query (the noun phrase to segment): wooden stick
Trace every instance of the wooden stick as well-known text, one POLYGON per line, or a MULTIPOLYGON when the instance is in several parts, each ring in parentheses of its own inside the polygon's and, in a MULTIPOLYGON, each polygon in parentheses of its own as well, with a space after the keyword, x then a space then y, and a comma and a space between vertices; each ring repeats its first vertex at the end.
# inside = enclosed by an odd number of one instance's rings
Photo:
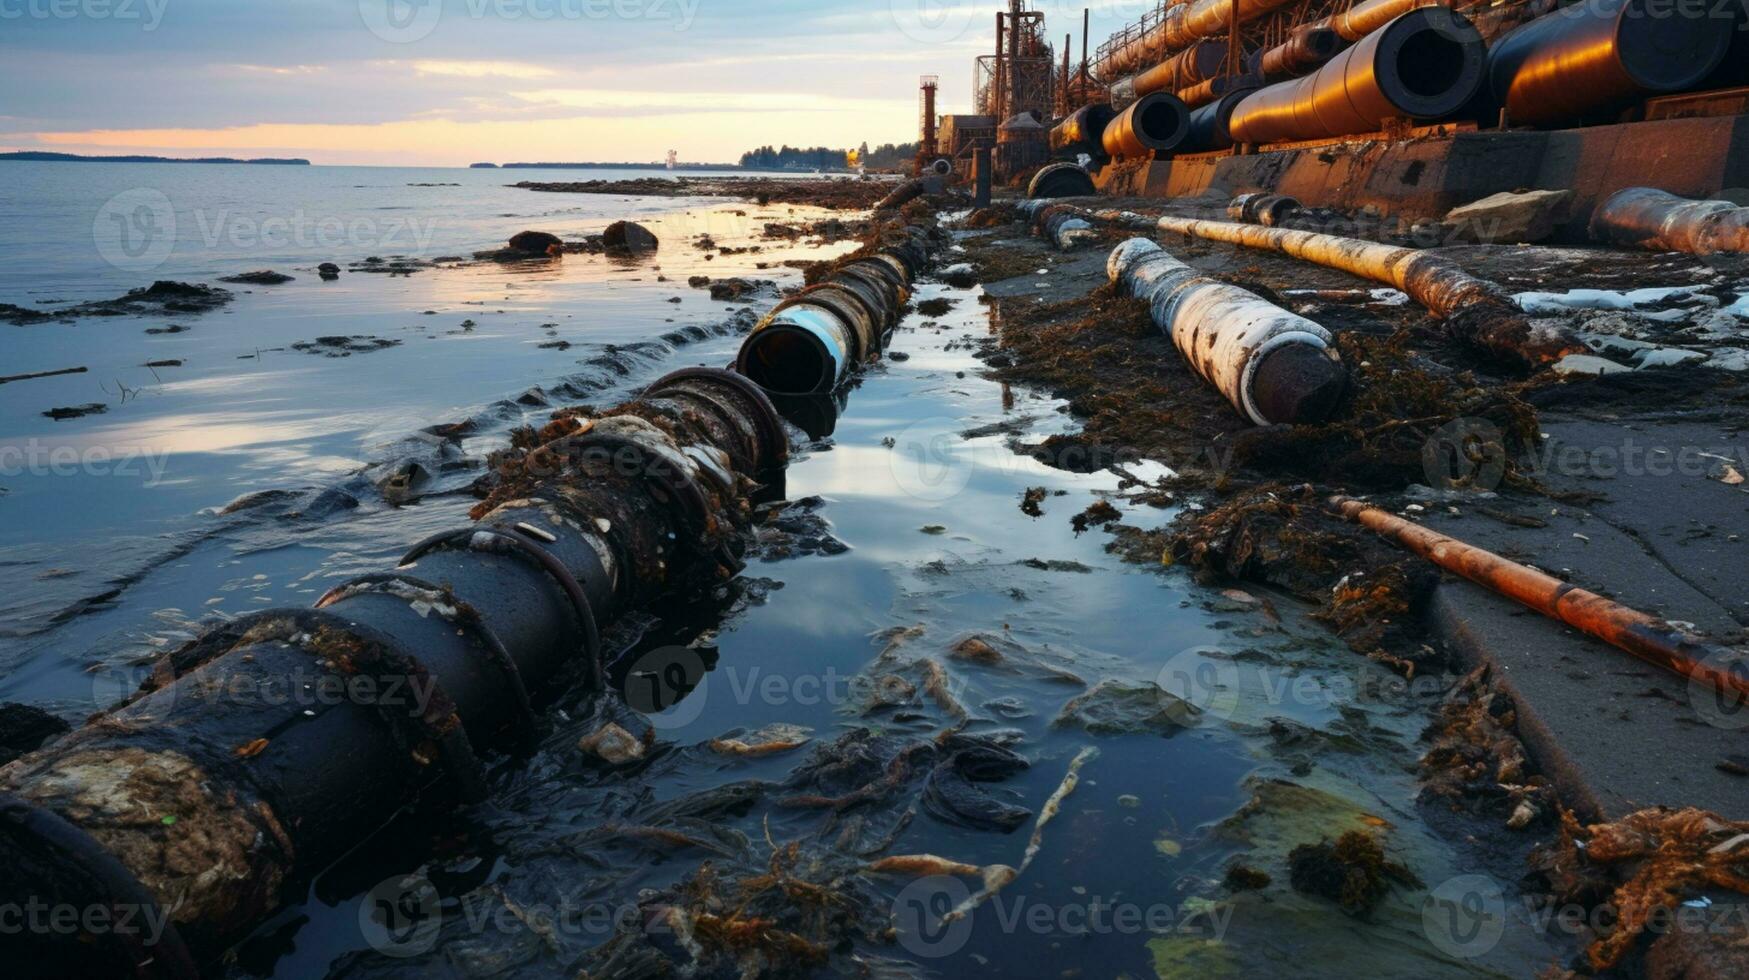
POLYGON ((0 376, 0 385, 12 382, 74 374, 86 373, 88 369, 83 367, 65 369, 9 376, 0 376))

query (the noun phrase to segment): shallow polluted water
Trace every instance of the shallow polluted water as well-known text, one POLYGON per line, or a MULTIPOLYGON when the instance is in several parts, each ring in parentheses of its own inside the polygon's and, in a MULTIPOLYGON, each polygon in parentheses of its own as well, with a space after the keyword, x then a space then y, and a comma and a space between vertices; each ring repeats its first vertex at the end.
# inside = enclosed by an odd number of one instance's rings
POLYGON ((1088 511, 1151 529, 1173 514, 1134 500, 1158 465, 1080 473, 1046 467, 1023 450, 1073 425, 1058 401, 981 378, 972 343, 997 328, 975 291, 924 283, 917 297, 935 316, 912 314, 842 405, 818 404, 787 476, 787 501, 769 505, 753 564, 721 593, 620 629, 614 682, 624 699, 561 698, 540 748, 497 766, 491 801, 463 812, 431 800, 358 848, 237 952, 232 976, 1004 975, 1009 976, 1527 976, 1569 952, 1534 930, 1518 898, 1470 875, 1511 866, 1511 849, 1416 804, 1418 739, 1444 689, 1437 681, 1410 685, 1349 652, 1282 596, 1198 587, 1184 571, 1128 563, 1107 552, 1106 531, 1077 532, 1073 517, 1088 511), (1388 875, 1314 858, 1353 855, 1357 839, 1388 875), (1332 899, 1294 888, 1333 875, 1332 899))

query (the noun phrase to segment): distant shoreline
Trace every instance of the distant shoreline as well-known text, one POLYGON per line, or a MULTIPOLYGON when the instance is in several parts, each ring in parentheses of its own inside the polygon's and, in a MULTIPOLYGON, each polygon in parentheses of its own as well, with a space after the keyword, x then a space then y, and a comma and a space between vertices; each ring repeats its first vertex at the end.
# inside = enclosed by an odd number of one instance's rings
POLYGON ((115 163, 177 163, 312 166, 310 160, 298 158, 269 158, 257 159, 219 158, 175 158, 145 155, 92 156, 39 151, 0 152, 0 162, 60 162, 115 163))

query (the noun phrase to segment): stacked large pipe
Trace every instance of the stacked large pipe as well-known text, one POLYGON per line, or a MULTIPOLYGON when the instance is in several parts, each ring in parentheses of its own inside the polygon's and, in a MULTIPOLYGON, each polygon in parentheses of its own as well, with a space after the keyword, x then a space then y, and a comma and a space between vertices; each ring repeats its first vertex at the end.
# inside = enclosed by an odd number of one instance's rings
POLYGON ((1234 109, 1229 125, 1235 141, 1256 144, 1322 139, 1376 132, 1389 118, 1440 119, 1459 110, 1474 97, 1484 79, 1485 42, 1465 18, 1442 7, 1425 7, 1402 14, 1339 55, 1310 76, 1265 87, 1247 97, 1234 109))
POLYGON ((1230 125, 1231 116, 1239 104, 1258 88, 1253 86, 1234 89, 1193 110, 1189 122, 1189 132, 1181 147, 1181 151, 1194 153, 1224 150, 1234 145, 1230 125))
POLYGON ((1248 74, 1270 82, 1302 76, 1322 66, 1343 49, 1347 43, 1336 31, 1328 27, 1310 25, 1294 29, 1287 40, 1274 47, 1256 52, 1246 62, 1248 74))
POLYGON ((1186 49, 1196 42, 1226 35, 1235 24, 1242 25, 1256 21, 1290 4, 1293 0, 1189 0, 1168 7, 1157 24, 1145 24, 1130 39, 1113 50, 1100 65, 1100 78, 1111 81, 1140 72, 1162 61, 1167 53, 1186 49))
POLYGON ((1592 0, 1556 10, 1516 29, 1497 40, 1489 53, 1487 73, 1494 97, 1504 106, 1510 123, 1552 127, 1607 119, 1631 102, 1650 95, 1685 91, 1701 84, 1718 70, 1733 42, 1738 20, 1719 16, 1714 4, 1695 5, 1678 0, 1592 0))
MULTIPOLYGON (((422 793, 473 802, 486 796, 485 753, 536 742, 543 696, 579 682, 598 690, 604 685, 601 627, 656 596, 710 589, 739 570, 754 489, 787 462, 787 434, 769 399, 751 380, 727 371, 694 367, 658 380, 639 399, 593 417, 560 416, 539 435, 538 446, 504 462, 498 489, 476 509, 477 523, 421 542, 392 570, 351 580, 327 593, 312 609, 265 610, 226 623, 165 658, 136 695, 74 733, 0 769, 0 908, 74 910, 83 935, 57 928, 7 933, 9 969, 26 976, 195 977, 325 867, 364 841, 422 793)), ((923 232, 909 228, 902 238, 838 275, 821 311, 867 300, 882 323, 894 315, 910 272, 926 260, 923 232)))
POLYGON ((784 301, 749 334, 738 355, 737 370, 765 388, 783 394, 803 394, 832 390, 842 384, 856 366, 879 355, 909 296, 911 283, 927 261, 927 246, 920 233, 913 233, 873 254, 843 264, 821 282, 784 301))
POLYGON ((1094 103, 1085 106, 1071 114, 1055 127, 1050 134, 1050 147, 1054 154, 1071 157, 1084 155, 1098 159, 1105 157, 1103 138, 1106 129, 1117 116, 1117 111, 1104 103, 1094 103))
POLYGON ((1134 160, 1175 152, 1184 142, 1190 133, 1189 108, 1178 97, 1165 93, 1153 93, 1143 97, 1119 114, 1106 128, 1103 137, 1103 145, 1107 155, 1115 159, 1134 160))
POLYGON ((1228 46, 1225 41, 1199 41, 1151 68, 1114 81, 1111 85, 1111 103, 1117 106, 1126 106, 1143 96, 1156 92, 1175 93, 1217 76, 1228 56, 1228 46))
POLYGON ((1593 215, 1590 225, 1592 237, 1602 243, 1660 251, 1678 251, 1701 256, 1725 253, 1749 253, 1749 209, 1727 201, 1686 199, 1658 189, 1639 187, 1620 190, 1603 203, 1593 215))
POLYGON ((1329 333, 1318 324, 1276 306, 1250 292, 1205 276, 1179 261, 1150 240, 1138 238, 1119 245, 1108 260, 1108 275, 1121 290, 1148 303, 1154 323, 1167 334, 1189 365, 1227 398, 1240 413, 1255 424, 1310 424, 1325 420, 1334 410, 1346 385, 1346 373, 1329 333))

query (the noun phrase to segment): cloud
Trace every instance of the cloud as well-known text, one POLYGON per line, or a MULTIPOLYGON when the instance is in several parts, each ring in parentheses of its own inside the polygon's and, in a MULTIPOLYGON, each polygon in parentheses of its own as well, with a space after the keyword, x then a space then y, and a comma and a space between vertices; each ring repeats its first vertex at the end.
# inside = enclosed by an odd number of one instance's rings
POLYGON ((411 63, 415 72, 422 75, 450 76, 468 78, 498 77, 529 80, 555 77, 560 73, 539 65, 508 61, 476 61, 418 60, 411 63))

